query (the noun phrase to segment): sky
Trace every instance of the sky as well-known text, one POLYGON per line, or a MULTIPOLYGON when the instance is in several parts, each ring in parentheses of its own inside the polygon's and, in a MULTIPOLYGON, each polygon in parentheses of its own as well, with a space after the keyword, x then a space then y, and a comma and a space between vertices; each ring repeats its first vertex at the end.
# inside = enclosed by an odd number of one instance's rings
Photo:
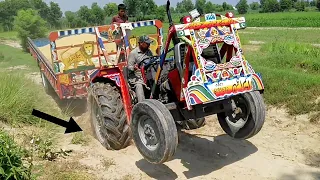
MULTIPOLYGON (((48 5, 50 1, 51 1, 55 2, 59 4, 62 11, 62 12, 69 11, 77 11, 82 5, 86 5, 90 7, 93 2, 97 2, 100 7, 102 7, 106 4, 110 2, 113 2, 118 4, 124 2, 121 0, 76 0, 44 0, 48 5)), ((229 4, 233 5, 234 7, 238 2, 240 0, 210 0, 212 3, 217 4, 221 4, 225 1, 229 4)), ((154 0, 157 5, 161 5, 166 4, 167 0, 154 0)), ((183 0, 170 0, 172 6, 175 6, 177 2, 181 1, 183 0)), ((254 1, 259 1, 257 0, 247 0, 248 4, 254 1)), ((195 0, 191 0, 194 2, 195 2, 195 0)))

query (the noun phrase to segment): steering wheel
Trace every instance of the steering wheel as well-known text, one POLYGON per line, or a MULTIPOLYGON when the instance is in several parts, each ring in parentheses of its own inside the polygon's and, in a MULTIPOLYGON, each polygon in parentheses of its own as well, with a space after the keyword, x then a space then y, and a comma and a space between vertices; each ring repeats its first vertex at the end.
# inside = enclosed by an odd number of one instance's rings
POLYGON ((159 59, 159 56, 149 56, 151 57, 144 58, 138 65, 139 69, 140 68, 142 67, 142 63, 145 68, 146 68, 153 63, 159 59), (149 62, 145 62, 148 60, 149 60, 149 62))

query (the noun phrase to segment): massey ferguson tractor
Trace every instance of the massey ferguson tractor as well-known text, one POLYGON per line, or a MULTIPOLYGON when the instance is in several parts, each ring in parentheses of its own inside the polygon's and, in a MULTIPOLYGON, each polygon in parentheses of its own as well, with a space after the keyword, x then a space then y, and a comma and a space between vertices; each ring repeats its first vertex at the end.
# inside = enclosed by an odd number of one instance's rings
MULTIPOLYGON (((89 100, 91 111, 91 121, 97 138, 107 149, 118 150, 126 147, 132 138, 139 151, 146 160, 152 163, 159 164, 168 161, 175 153, 178 142, 177 127, 192 129, 200 127, 204 124, 204 117, 217 113, 218 121, 225 133, 236 139, 247 139, 257 134, 263 126, 265 118, 265 107, 262 95, 264 88, 260 75, 254 71, 252 67, 244 57, 239 37, 238 30, 245 28, 245 21, 243 17, 235 18, 232 13, 227 13, 225 16, 213 13, 200 15, 197 10, 190 11, 190 16, 182 17, 180 24, 173 24, 170 12, 170 4, 168 0, 166 10, 170 25, 165 45, 160 47, 158 55, 143 60, 138 66, 143 76, 144 84, 128 84, 127 58, 129 54, 131 41, 128 36, 133 27, 128 23, 121 24, 119 28, 121 40, 117 43, 117 47, 123 47, 123 59, 114 65, 102 66, 92 80, 89 90, 89 100), (173 58, 166 57, 173 50, 173 58), (169 48, 172 41, 173 48, 169 48)), ((101 43, 101 50, 105 49, 101 43)), ((162 28, 159 32, 162 37, 162 28)))

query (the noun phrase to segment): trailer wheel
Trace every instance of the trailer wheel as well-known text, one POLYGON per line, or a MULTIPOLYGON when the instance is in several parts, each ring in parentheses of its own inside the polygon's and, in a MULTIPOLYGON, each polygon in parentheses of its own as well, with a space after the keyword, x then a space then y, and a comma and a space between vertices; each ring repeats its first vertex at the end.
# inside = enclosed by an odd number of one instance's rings
POLYGON ((151 163, 158 164, 164 163, 170 159, 174 154, 176 150, 178 143, 178 136, 176 126, 173 118, 170 112, 165 105, 158 101, 153 99, 145 99, 134 106, 132 110, 131 131, 132 129, 133 139, 139 151, 145 159, 151 163))
POLYGON ((40 72, 41 78, 42 80, 42 84, 44 88, 46 93, 50 95, 52 95, 56 92, 55 91, 48 80, 43 73, 44 72, 40 72))
POLYGON ((89 100, 90 111, 91 125, 94 135, 103 146, 109 150, 119 150, 125 148, 130 143, 131 135, 129 127, 127 123, 127 119, 119 90, 114 85, 98 82, 93 84, 93 85, 89 91, 88 102, 89 100))
POLYGON ((252 137, 258 133, 261 129, 264 123, 265 119, 265 105, 262 96, 258 91, 253 91, 255 92, 250 92, 234 96, 233 99, 237 108, 234 112, 223 112, 217 114, 220 125, 223 130, 230 136, 237 139, 247 139, 252 137))

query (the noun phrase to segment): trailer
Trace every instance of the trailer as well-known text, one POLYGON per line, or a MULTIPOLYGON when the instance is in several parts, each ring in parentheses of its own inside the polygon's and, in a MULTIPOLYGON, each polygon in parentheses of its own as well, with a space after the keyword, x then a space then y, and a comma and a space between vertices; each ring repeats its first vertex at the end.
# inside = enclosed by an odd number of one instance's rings
MULTIPOLYGON (((50 32, 48 38, 32 39, 28 37, 28 48, 30 53, 34 58, 38 64, 42 80, 43 87, 47 93, 55 93, 61 99, 80 99, 87 98, 87 89, 92 79, 97 75, 99 68, 114 67, 120 62, 125 62, 131 50, 137 47, 137 40, 139 36, 132 33, 132 29, 150 26, 156 27, 156 32, 145 33, 153 39, 153 43, 151 49, 155 55, 160 55, 163 45, 163 26, 161 20, 147 20, 143 21, 98 26, 94 27, 87 27, 63 30, 50 32), (122 28, 128 28, 128 33, 124 36, 121 31, 122 28), (129 41, 129 45, 124 43, 129 41), (127 41, 123 40, 127 37, 127 41)), ((114 74, 109 74, 110 78, 117 82, 118 81, 114 74)))

